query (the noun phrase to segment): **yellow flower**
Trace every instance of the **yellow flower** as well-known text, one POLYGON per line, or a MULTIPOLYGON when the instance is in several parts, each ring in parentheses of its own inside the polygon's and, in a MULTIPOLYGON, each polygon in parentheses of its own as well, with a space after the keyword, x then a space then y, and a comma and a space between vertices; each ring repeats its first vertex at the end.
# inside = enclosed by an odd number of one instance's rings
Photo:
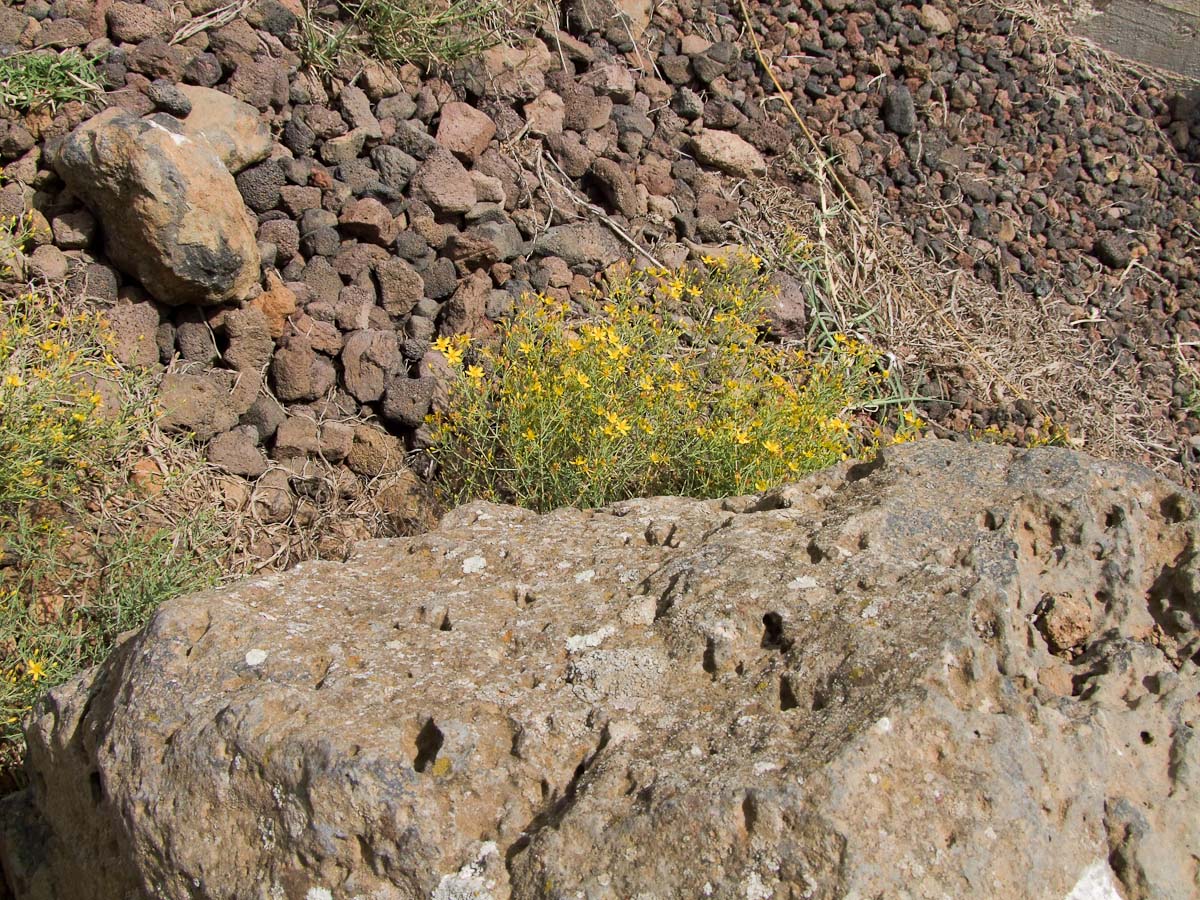
POLYGON ((649 456, 650 462, 653 464, 661 464, 666 462, 667 458, 665 455, 661 454, 656 451, 652 451, 649 456))
POLYGON ((449 364, 455 367, 459 366, 462 362, 463 358, 463 350, 457 346, 448 346, 445 350, 441 351, 449 364))
POLYGON ((5 386, 13 388, 21 388, 25 383, 19 375, 11 374, 5 378, 5 386))
POLYGON ((25 662, 26 674, 35 683, 47 675, 44 664, 36 654, 25 662))
POLYGON ((580 387, 587 388, 590 384, 590 379, 584 372, 576 372, 574 376, 580 387))
POLYGON ((535 431, 529 426, 523 433, 523 437, 529 441, 533 441, 537 439, 537 435, 535 431))
POLYGON ((470 378, 477 381, 483 378, 484 374, 484 370, 479 365, 471 365, 466 370, 465 374, 470 378))
POLYGON ((743 429, 736 429, 733 436, 734 442, 739 445, 744 445, 750 443, 750 437, 747 431, 743 429))
POLYGON ((777 456, 782 454, 782 447, 777 441, 771 440, 765 440, 762 445, 769 454, 777 456))

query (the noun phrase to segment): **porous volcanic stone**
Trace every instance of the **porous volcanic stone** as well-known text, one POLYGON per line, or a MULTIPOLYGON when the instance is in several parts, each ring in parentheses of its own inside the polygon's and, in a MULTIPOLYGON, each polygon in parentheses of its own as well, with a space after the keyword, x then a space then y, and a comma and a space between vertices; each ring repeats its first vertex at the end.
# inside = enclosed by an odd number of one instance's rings
POLYGON ((465 103, 454 101, 444 105, 440 112, 440 120, 436 135, 437 142, 445 149, 451 152, 468 164, 472 163, 484 152, 496 131, 495 123, 484 113, 465 103))
POLYGON ((736 177, 747 178, 765 174, 767 170, 765 161, 758 150, 742 138, 731 132, 708 129, 704 129, 691 142, 692 149, 699 161, 736 177))
POLYGON ((3 803, 3 866, 26 896, 108 900, 154 892, 167 900, 267 896, 547 900, 551 897, 817 898, 923 896, 1187 898, 1194 895, 1195 860, 1200 849, 1197 637, 1197 498, 1144 470, 1061 451, 925 442, 884 451, 874 462, 845 464, 764 496, 707 501, 661 498, 545 514, 479 502, 460 508, 420 538, 362 543, 347 563, 314 562, 166 603, 106 661, 39 700, 26 727, 31 787, 3 803))

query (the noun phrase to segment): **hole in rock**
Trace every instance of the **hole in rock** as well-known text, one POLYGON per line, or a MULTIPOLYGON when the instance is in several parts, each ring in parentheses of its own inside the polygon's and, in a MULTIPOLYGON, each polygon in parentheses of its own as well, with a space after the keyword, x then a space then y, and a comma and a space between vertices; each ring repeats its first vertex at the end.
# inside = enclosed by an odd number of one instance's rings
POLYGON ((758 820, 758 815, 756 799, 753 793, 748 793, 744 798, 742 804, 742 812, 747 832, 753 832, 758 820))
POLYGON ((448 632, 453 630, 453 628, 450 617, 448 612, 446 612, 439 626, 439 631, 448 632))
POLYGON ((817 545, 814 540, 808 544, 806 550, 810 563, 814 564, 818 564, 824 561, 827 557, 825 552, 817 545))
POLYGON ((104 793, 102 780, 99 772, 94 771, 89 774, 89 785, 92 801, 96 805, 101 804, 104 798, 104 793))
POLYGON ((715 656, 716 648, 714 639, 710 637, 706 641, 706 645, 702 660, 702 667, 705 672, 711 675, 716 675, 718 667, 715 656))
POLYGON ((799 704, 789 679, 785 674, 780 680, 779 700, 780 704, 780 710, 785 712, 792 709, 796 708, 799 704))
POLYGON ((1186 499, 1178 494, 1170 494, 1160 502, 1160 512, 1165 521, 1170 524, 1177 524, 1182 522, 1191 515, 1190 505, 1186 499))
POLYGON ((444 736, 431 717, 422 728, 416 739, 416 756, 414 760, 414 770, 423 773, 435 761, 444 743, 444 736))
POLYGON ((829 705, 829 698, 825 691, 817 689, 814 693, 811 708, 814 712, 823 710, 829 705))
POLYGON ((1154 740, 1153 735, 1147 731, 1142 731, 1140 734, 1140 739, 1144 745, 1149 745, 1153 744, 1154 740))
POLYGON ((1121 525, 1125 520, 1125 513, 1123 509, 1119 507, 1113 507, 1107 513, 1105 517, 1105 528, 1110 529, 1121 525))
POLYGON ((785 642, 782 616, 775 612, 767 612, 762 619, 764 629, 760 644, 763 649, 784 649, 785 642))
POLYGON ((1003 518, 999 516, 993 510, 988 510, 980 515, 980 527, 990 531, 995 531, 1002 527, 1003 523, 1003 518))
POLYGON ((882 455, 878 455, 872 460, 855 464, 849 467, 846 474, 846 482, 852 482, 862 480, 883 467, 884 463, 884 459, 882 455))

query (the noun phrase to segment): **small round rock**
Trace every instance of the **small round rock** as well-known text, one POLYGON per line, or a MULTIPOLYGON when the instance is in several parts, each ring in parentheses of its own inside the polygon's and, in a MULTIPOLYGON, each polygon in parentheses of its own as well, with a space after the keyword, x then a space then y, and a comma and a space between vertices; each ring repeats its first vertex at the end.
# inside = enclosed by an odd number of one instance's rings
POLYGON ((169 81, 161 79, 153 82, 146 90, 146 95, 154 104, 156 109, 181 119, 189 115, 192 109, 192 103, 176 85, 169 81))

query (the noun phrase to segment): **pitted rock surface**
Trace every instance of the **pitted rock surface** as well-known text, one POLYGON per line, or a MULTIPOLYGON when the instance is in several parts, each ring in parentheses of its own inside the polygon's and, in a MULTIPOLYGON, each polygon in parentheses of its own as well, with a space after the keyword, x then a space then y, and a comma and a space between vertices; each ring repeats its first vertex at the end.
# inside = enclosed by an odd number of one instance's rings
POLYGON ((50 694, 28 728, 32 789, 7 801, 4 861, 18 897, 371 897, 1028 897, 1107 896, 1174 898, 1196 896, 1199 849, 1196 498, 1144 470, 1071 453, 927 442, 886 451, 874 464, 847 464, 761 497, 711 501, 659 498, 543 515, 479 502, 457 510, 420 538, 365 543, 347 564, 315 563, 168 603, 101 667, 50 694))

